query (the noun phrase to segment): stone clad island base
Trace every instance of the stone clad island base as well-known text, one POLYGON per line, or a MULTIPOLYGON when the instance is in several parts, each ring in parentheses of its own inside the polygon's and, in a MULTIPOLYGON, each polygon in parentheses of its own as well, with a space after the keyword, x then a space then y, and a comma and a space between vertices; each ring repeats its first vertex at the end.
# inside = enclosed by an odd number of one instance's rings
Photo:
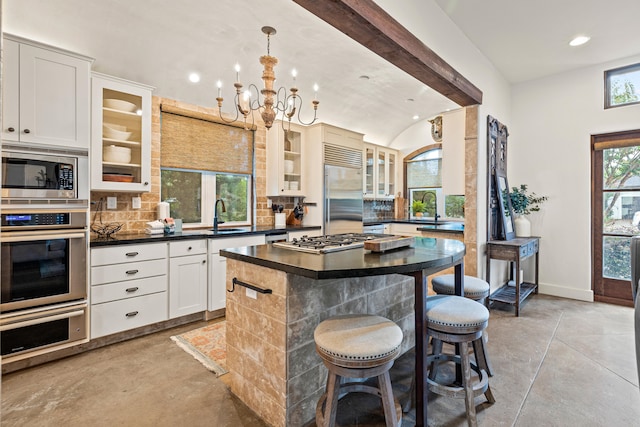
POLYGON ((354 313, 366 313, 379 315, 394 321, 403 331, 402 354, 415 345, 414 323, 414 281, 413 277, 396 274, 336 279, 314 279, 233 259, 227 259, 227 276, 228 290, 233 277, 266 289, 272 289, 272 294, 258 294, 256 299, 248 297, 244 288, 236 286, 234 292, 227 293, 226 317, 227 325, 227 359, 231 391, 268 423, 276 427, 301 426, 314 419, 317 401, 324 391, 327 371, 316 352, 313 336, 314 329, 323 320, 334 315, 354 313))

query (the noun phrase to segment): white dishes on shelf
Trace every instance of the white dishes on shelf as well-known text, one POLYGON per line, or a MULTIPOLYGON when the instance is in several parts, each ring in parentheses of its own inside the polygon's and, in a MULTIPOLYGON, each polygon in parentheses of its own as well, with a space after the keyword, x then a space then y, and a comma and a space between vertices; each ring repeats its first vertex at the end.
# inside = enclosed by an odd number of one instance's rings
POLYGON ((135 104, 122 100, 118 99, 104 99, 103 103, 104 107, 116 110, 127 112, 136 112, 137 108, 135 104))
POLYGON ((294 164, 293 160, 285 160, 284 163, 284 172, 287 173, 292 173, 294 170, 294 164))
POLYGON ((297 181, 290 181, 289 184, 289 189, 295 191, 299 190, 299 182, 297 181))
POLYGON ((103 123, 103 137, 107 138, 119 140, 128 140, 132 133, 133 132, 128 132, 126 126, 119 125, 107 123, 103 123))
POLYGON ((111 145, 103 147, 103 159, 105 162, 127 164, 131 162, 131 149, 127 147, 122 147, 114 145, 111 145))

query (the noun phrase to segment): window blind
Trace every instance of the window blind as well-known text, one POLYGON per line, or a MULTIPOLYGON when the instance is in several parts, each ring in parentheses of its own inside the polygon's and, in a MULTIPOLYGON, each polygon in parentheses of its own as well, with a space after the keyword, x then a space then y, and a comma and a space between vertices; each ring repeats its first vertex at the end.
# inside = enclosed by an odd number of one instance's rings
POLYGON ((161 167, 178 168, 244 174, 253 174, 254 131, 235 126, 219 123, 214 116, 201 112, 186 110, 173 106, 161 105, 161 167))

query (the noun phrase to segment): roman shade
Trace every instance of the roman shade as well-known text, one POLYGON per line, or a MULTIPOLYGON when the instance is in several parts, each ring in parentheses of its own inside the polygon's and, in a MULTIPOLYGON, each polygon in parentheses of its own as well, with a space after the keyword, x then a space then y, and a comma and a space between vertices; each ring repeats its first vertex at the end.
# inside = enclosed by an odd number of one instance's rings
POLYGON ((201 112, 182 109, 178 107, 162 104, 161 109, 161 167, 166 168, 177 168, 241 174, 253 174, 254 131, 221 123, 212 115, 201 112))

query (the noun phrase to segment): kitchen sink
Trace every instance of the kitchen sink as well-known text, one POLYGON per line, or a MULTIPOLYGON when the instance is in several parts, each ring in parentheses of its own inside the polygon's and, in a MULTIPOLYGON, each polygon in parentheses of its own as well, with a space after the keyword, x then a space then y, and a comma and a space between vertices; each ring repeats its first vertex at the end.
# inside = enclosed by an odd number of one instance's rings
POLYGON ((440 221, 432 220, 426 219, 428 220, 415 220, 415 222, 419 224, 430 225, 440 225, 449 224, 449 221, 440 221))
POLYGON ((218 234, 232 233, 243 232, 247 232, 252 230, 245 228, 226 228, 222 229, 222 228, 215 232, 213 233, 218 234))

